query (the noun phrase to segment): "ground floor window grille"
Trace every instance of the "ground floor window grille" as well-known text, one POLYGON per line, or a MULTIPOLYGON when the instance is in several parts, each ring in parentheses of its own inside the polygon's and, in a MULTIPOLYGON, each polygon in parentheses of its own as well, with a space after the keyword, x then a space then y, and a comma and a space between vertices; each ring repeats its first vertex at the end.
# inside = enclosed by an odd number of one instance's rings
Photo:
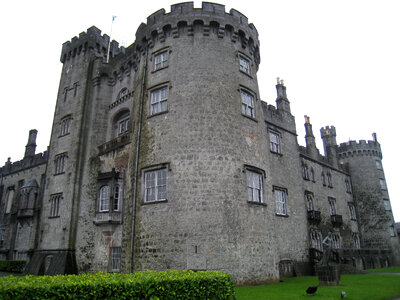
POLYGON ((121 257, 122 251, 121 247, 112 247, 111 250, 111 267, 112 271, 117 272, 119 272, 121 267, 121 257))

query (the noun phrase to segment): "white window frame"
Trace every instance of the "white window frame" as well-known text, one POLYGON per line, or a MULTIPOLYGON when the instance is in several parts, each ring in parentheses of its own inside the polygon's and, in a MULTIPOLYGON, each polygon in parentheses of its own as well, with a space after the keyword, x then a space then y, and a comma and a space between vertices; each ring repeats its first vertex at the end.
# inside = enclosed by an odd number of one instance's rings
POLYGON ((255 107, 256 99, 255 94, 246 89, 241 88, 240 91, 241 100, 242 114, 249 117, 254 118, 256 117, 255 111, 255 107))
POLYGON ((120 272, 121 266, 122 251, 122 247, 111 247, 111 271, 114 272, 120 272))
POLYGON ((144 172, 144 203, 151 203, 165 201, 167 200, 167 177, 168 175, 166 167, 148 170, 144 172))
POLYGON ((239 54, 239 67, 240 71, 241 71, 249 75, 250 75, 250 70, 251 72, 250 65, 250 60, 246 57, 243 55, 239 54))
POLYGON ((354 233, 352 234, 353 238, 354 248, 359 249, 361 248, 360 238, 358 233, 354 233))
POLYGON ((263 175, 262 173, 252 169, 246 169, 247 187, 247 196, 248 202, 257 203, 264 203, 263 194, 263 175))
POLYGON ((282 188, 277 187, 273 187, 275 201, 276 207, 276 214, 282 216, 287 216, 287 190, 282 188))
POLYGON ((271 130, 269 130, 270 147, 270 151, 276 153, 281 153, 281 138, 279 133, 271 130))
POLYGON ((168 102, 169 86, 165 85, 151 90, 150 93, 150 116, 162 113, 168 111, 168 102))
POLYGON ((98 203, 99 206, 98 207, 99 212, 108 212, 110 209, 110 186, 107 184, 103 185, 102 185, 99 190, 98 203))
POLYGON ((349 211, 350 215, 350 219, 352 220, 356 220, 357 219, 356 214, 355 205, 352 203, 348 203, 349 211))
POLYGON ((154 54, 154 71, 164 68, 168 66, 169 52, 167 48, 166 50, 158 52, 154 54))
POLYGON ((130 120, 129 117, 123 119, 118 121, 118 136, 122 135, 129 131, 130 120))
POLYGON ((341 238, 339 234, 337 233, 332 233, 331 235, 332 243, 332 247, 333 249, 337 249, 341 248, 341 238))
POLYGON ((322 240, 322 236, 321 232, 320 232, 316 230, 311 230, 310 234, 311 238, 311 248, 316 249, 320 251, 323 251, 322 240))
POLYGON ((60 204, 62 197, 62 193, 57 193, 59 194, 54 194, 50 195, 50 217, 53 218, 60 217, 60 204))

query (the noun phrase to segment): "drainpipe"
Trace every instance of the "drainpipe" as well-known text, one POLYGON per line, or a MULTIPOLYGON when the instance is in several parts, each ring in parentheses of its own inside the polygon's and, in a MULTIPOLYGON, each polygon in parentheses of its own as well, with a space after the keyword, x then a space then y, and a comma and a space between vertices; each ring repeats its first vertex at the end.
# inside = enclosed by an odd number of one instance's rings
POLYGON ((143 70, 140 101, 139 114, 139 120, 136 143, 135 164, 134 176, 133 181, 133 190, 132 211, 132 215, 131 238, 131 245, 130 268, 130 273, 134 272, 133 271, 134 246, 135 230, 136 205, 137 197, 138 172, 139 166, 139 155, 140 149, 141 131, 143 115, 143 106, 145 89, 145 85, 147 69, 148 52, 146 48, 144 67, 143 66, 143 70))

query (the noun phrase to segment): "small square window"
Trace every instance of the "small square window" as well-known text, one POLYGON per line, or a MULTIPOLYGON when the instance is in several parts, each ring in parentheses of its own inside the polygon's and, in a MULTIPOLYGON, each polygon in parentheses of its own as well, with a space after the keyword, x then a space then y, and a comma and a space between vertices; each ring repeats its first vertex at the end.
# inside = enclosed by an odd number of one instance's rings
POLYGON ((242 71, 246 73, 246 74, 250 74, 250 61, 248 59, 241 55, 239 55, 240 72, 241 71, 242 71))
POLYGON ((241 94, 242 110, 242 114, 243 114, 250 117, 255 118, 255 101, 254 96, 250 93, 244 90, 241 90, 241 94))
POLYGON ((274 194, 276 205, 276 214, 279 215, 287 216, 287 206, 286 197, 287 193, 286 190, 274 187, 274 194))
POLYGON ((269 131, 270 144, 270 148, 271 152, 277 153, 281 153, 280 140, 280 136, 278 133, 271 131, 269 131))
POLYGON ((164 51, 155 55, 154 56, 154 70, 157 70, 165 67, 168 66, 168 50, 164 51))
POLYGON ((248 170, 246 171, 247 175, 247 180, 248 200, 250 202, 263 203, 263 183, 262 174, 254 171, 248 170))
POLYGON ((167 174, 167 171, 168 170, 165 168, 160 169, 144 172, 144 181, 145 185, 144 192, 144 202, 153 202, 162 201, 166 200, 167 174))
POLYGON ((150 100, 150 115, 154 115, 163 112, 167 111, 168 107, 167 103, 168 97, 168 86, 164 86, 162 87, 151 91, 150 100))

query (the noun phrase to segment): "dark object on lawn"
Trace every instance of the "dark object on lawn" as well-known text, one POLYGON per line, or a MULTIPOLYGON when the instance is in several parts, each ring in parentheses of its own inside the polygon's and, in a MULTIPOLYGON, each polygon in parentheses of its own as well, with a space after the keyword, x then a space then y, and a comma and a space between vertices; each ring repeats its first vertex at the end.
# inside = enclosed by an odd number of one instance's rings
POLYGON ((347 292, 343 291, 341 293, 341 298, 342 300, 345 296, 346 298, 346 293, 347 292))
POLYGON ((307 294, 314 294, 317 290, 317 286, 310 286, 306 291, 307 294))

